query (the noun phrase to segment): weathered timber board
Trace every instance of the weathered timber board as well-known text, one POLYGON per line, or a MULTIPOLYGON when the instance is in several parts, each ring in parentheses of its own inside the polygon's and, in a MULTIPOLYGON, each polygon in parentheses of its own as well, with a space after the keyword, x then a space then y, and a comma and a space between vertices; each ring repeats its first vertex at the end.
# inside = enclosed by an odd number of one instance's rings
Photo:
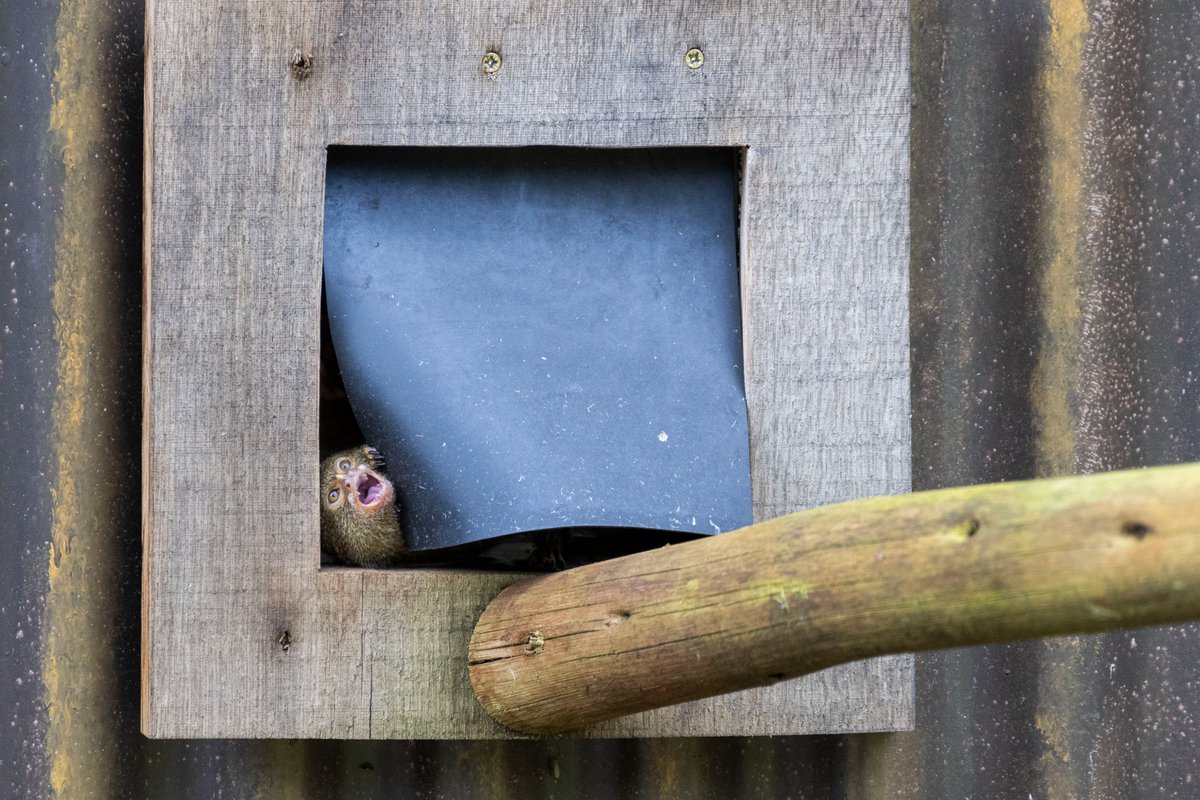
MULTIPOLYGON (((907 286, 909 89, 907 4, 898 0, 785 3, 666 2, 603 6, 581 3, 191 3, 157 0, 148 9, 145 404, 143 731, 161 737, 482 738, 512 736, 487 718, 470 693, 465 650, 475 617, 512 574, 319 569, 316 499, 318 343, 325 147, 330 144, 394 145, 745 146, 741 256, 755 519, 764 519, 816 504, 909 489, 907 286), (296 49, 312 57, 311 75, 300 81, 288 66, 296 49), (484 76, 479 59, 490 48, 505 56, 497 76, 484 76), (706 52, 702 70, 686 69, 682 53, 696 45, 706 52)), ((742 735, 890 730, 913 723, 911 658, 864 661, 772 687, 621 719, 583 732, 591 736, 742 735)))

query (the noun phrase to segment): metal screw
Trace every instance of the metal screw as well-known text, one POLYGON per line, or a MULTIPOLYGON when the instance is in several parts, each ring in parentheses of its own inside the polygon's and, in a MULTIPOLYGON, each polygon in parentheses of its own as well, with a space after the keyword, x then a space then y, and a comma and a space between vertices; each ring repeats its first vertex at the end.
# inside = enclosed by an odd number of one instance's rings
POLYGON ((687 67, 691 69, 699 69, 703 64, 705 59, 703 51, 698 48, 691 48, 684 54, 684 61, 687 67))
POLYGON ((482 61, 482 67, 485 74, 493 74, 499 71, 502 65, 502 58, 500 54, 494 51, 489 51, 484 54, 482 61))

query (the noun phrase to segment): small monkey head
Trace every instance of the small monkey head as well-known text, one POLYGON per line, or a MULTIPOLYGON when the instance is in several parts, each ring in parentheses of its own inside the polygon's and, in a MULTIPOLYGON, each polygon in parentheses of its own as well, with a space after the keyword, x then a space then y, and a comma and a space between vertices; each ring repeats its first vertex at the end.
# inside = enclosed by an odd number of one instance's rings
POLYGON ((396 497, 393 485, 382 473, 384 463, 378 451, 368 445, 338 452, 323 461, 320 468, 321 506, 321 546, 345 563, 363 566, 382 566, 394 560, 404 549, 395 506, 396 497))

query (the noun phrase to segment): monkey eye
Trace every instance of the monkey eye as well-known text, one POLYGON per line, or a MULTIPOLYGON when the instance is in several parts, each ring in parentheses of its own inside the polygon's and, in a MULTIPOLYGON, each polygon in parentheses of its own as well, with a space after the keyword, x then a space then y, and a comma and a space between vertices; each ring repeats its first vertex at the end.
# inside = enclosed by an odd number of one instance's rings
POLYGON ((337 469, 342 472, 346 472, 350 469, 352 465, 349 459, 342 459, 337 462, 337 469))
POLYGON ((331 504, 337 501, 340 496, 340 489, 336 488, 331 489, 327 495, 327 502, 331 504))

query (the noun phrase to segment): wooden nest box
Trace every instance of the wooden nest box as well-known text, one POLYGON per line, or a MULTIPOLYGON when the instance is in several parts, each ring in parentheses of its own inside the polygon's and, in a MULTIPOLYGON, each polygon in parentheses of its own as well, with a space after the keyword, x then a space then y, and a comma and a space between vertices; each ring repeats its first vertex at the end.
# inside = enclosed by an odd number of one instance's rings
MULTIPOLYGON (((321 568, 318 529, 318 388, 327 153, 331 146, 398 148, 739 148, 738 254, 751 491, 755 521, 854 497, 908 492, 910 485, 908 325, 908 11, 906 2, 663 2, 610 6, 574 2, 429 5, 405 2, 224 5, 157 0, 148 7, 144 499, 143 732, 154 737, 491 739, 515 735, 491 720, 472 694, 465 656, 473 624, 486 604, 521 575, 460 570, 321 568)), ((588 737, 780 735, 904 729, 913 723, 912 657, 896 656, 859 662, 774 686, 629 716, 585 729, 588 737)))

